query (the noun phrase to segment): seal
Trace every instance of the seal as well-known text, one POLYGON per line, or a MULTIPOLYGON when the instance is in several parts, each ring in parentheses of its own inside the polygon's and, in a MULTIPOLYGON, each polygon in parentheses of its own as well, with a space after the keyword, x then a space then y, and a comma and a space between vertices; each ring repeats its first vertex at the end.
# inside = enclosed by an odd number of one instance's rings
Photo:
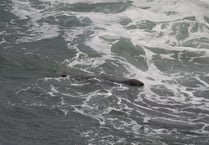
POLYGON ((140 87, 144 86, 144 83, 142 81, 135 79, 129 79, 125 80, 119 81, 120 83, 125 84, 131 86, 136 86, 140 87))
POLYGON ((65 72, 64 72, 59 76, 63 77, 67 77, 69 75, 65 72))
POLYGON ((72 74, 65 72, 64 72, 59 76, 61 77, 65 78, 64 77, 72 76, 73 78, 73 79, 81 81, 82 80, 87 80, 95 78, 98 79, 108 81, 110 82, 123 84, 134 87, 143 87, 144 85, 145 84, 141 81, 136 79, 129 79, 119 80, 113 79, 106 77, 102 77, 90 76, 86 76, 82 75, 78 76, 79 75, 73 76, 72 74))

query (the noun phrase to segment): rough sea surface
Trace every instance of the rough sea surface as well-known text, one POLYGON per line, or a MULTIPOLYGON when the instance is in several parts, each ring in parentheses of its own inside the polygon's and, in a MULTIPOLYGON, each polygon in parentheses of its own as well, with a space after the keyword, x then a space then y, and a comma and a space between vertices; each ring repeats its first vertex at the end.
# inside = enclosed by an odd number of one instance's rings
POLYGON ((0 0, 0 145, 209 145, 209 0, 203 0, 72 0, 0 0), (74 75, 81 76, 103 76, 107 78, 121 80, 125 78, 138 79, 144 82, 145 86, 141 88, 133 87, 97 78, 85 79, 75 79, 74 75), (60 74, 65 71, 73 75, 62 79, 60 74))

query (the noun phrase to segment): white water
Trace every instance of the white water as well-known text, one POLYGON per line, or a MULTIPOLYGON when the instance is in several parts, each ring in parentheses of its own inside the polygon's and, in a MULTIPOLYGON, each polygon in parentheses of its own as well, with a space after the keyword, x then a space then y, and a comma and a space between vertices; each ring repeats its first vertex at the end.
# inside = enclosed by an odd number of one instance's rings
MULTIPOLYGON (((77 55, 73 58, 65 59, 62 64, 66 64, 70 68, 75 68, 90 74, 95 74, 94 70, 99 70, 98 68, 110 60, 112 61, 116 68, 121 65, 125 68, 127 72, 117 72, 123 74, 127 78, 136 78, 141 80, 145 83, 145 87, 133 93, 134 98, 127 98, 129 88, 125 86, 119 85, 112 87, 106 87, 87 92, 77 92, 78 96, 84 99, 83 104, 70 105, 74 108, 74 111, 98 120, 101 126, 111 126, 116 129, 121 130, 128 133, 132 133, 136 136, 141 134, 142 130, 148 137, 157 134, 168 134, 174 132, 177 125, 177 131, 181 126, 190 128, 190 131, 206 134, 209 132, 205 128, 209 126, 209 122, 205 121, 195 121, 195 120, 209 117, 209 115, 203 111, 209 111, 209 101, 207 96, 200 97, 194 93, 199 92, 207 91, 209 87, 208 81, 203 79, 202 76, 207 77, 209 72, 203 68, 208 67, 207 62, 199 62, 193 61, 199 58, 209 58, 209 42, 201 42, 197 45, 190 46, 186 46, 186 42, 194 39, 198 40, 202 37, 209 38, 209 23, 205 20, 205 16, 209 17, 208 9, 209 7, 209 1, 204 0, 135 0, 126 10, 119 13, 85 12, 79 12, 63 10, 56 10, 56 6, 60 3, 72 4, 81 2, 88 3, 99 3, 105 1, 99 0, 78 1, 72 0, 53 1, 45 0, 41 2, 47 2, 44 9, 39 10, 32 7, 30 1, 13 0, 14 6, 13 13, 22 19, 30 19, 31 30, 30 28, 31 35, 18 40, 18 43, 36 41, 43 39, 57 37, 60 31, 64 33, 63 37, 68 44, 68 49, 76 49, 77 55), (131 63, 124 58, 111 51, 111 47, 118 42, 121 37, 130 39, 134 46, 141 46, 145 52, 144 58, 149 68, 145 71, 131 63), (38 21, 55 15, 75 16, 80 20, 87 17, 92 21, 91 25, 66 28, 56 24, 38 23, 38 21), (145 127, 132 118, 117 117, 113 118, 108 116, 110 112, 115 110, 123 112, 128 116, 134 111, 138 112, 143 118, 144 125, 151 120, 155 123, 170 125, 174 129, 145 127), (82 43, 89 47, 101 55, 96 57, 90 57, 84 52, 79 49, 78 44, 73 42, 85 34, 85 39, 82 43), (169 67, 169 71, 162 71, 156 64, 157 60, 156 55, 167 62, 165 68, 169 67), (186 78, 196 80, 200 83, 197 87, 193 87, 182 85, 181 81, 186 81, 186 78), (151 29, 139 28, 143 20, 151 21, 154 23, 151 29), (176 66, 180 66, 189 71, 176 70, 176 66), (122 20, 129 20, 129 24, 121 25, 122 20), (199 110, 204 112, 187 111, 187 108, 199 110), (200 66, 201 70, 191 69, 196 65, 200 66), (198 56, 187 55, 188 58, 184 58, 187 52, 198 56), (122 96, 116 94, 117 91, 126 95, 122 96), (154 49, 164 51, 159 53, 154 51, 154 49), (195 20, 186 19, 193 16, 195 20), (184 29, 188 31, 188 34, 183 33, 184 29), (136 26, 136 28, 130 28, 130 26, 136 26), (155 88, 159 91, 156 94, 155 88), (164 113, 161 109, 167 110, 164 113), (169 93, 162 92, 166 90, 169 93), (104 100, 104 104, 100 103, 104 100), (166 94, 159 94, 161 92, 166 94)), ((62 88, 58 86, 55 88, 52 84, 49 88, 49 93, 52 97, 57 95, 72 96, 70 93, 62 92, 62 88)), ((89 141, 94 143, 95 140, 99 139, 99 135, 95 135, 89 131, 82 134, 87 137, 89 141)), ((77 83, 71 83, 71 85, 83 88, 87 87, 87 84, 77 83)), ((59 80, 53 78, 45 79, 46 82, 52 80, 59 82, 69 81, 69 79, 59 80)), ((103 74, 104 70, 100 70, 97 74, 103 74)), ((65 91, 70 90, 66 87, 65 91)), ((119 0, 115 2, 123 2, 119 0)), ((64 101, 64 105, 68 104, 64 101)))

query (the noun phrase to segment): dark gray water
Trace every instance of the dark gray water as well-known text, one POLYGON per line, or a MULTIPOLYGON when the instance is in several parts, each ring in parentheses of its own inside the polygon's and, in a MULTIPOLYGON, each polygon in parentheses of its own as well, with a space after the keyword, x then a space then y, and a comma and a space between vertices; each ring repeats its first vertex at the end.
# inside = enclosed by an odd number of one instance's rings
POLYGON ((209 37, 209 16, 208 11, 209 5, 208 1, 192 0, 152 0, 130 1, 116 0, 112 1, 92 0, 87 1, 77 0, 63 0, 57 1, 51 0, 0 0, 0 7, 0 141, 0 145, 208 145, 209 141, 209 37), (90 79, 76 79, 72 76, 63 78, 59 75, 65 71, 77 76, 101 76, 105 78, 120 80, 127 78, 142 80, 146 85, 141 88, 133 87, 118 83, 104 80, 99 77, 90 79))

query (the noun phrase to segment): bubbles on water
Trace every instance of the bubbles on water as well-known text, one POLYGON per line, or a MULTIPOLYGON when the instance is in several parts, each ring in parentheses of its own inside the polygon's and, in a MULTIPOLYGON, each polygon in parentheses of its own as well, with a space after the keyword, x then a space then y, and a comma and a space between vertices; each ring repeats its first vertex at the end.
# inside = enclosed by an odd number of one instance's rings
POLYGON ((95 127, 91 127, 81 133, 91 144, 112 144, 116 143, 133 144, 141 143, 152 144, 156 141, 160 144, 166 144, 170 138, 177 144, 185 139, 189 142, 194 142, 191 137, 207 137, 208 130, 208 87, 209 83, 208 78, 208 50, 209 43, 208 39, 209 33, 208 25, 207 6, 197 1, 184 1, 174 0, 170 1, 160 0, 147 0, 130 2, 117 0, 118 1, 105 2, 100 0, 96 1, 51 1, 45 0, 35 4, 32 0, 21 1, 14 1, 13 11, 20 19, 28 21, 24 24, 28 29, 22 37, 18 39, 18 43, 38 42, 38 45, 32 44, 40 49, 44 50, 48 48, 46 54, 45 50, 43 53, 59 60, 60 66, 67 70, 77 74, 98 76, 104 74, 110 78, 136 78, 143 81, 145 84, 144 88, 133 88, 115 83, 111 83, 100 79, 79 80, 69 77, 65 78, 55 77, 50 77, 42 78, 36 83, 20 89, 16 91, 17 98, 12 101, 15 104, 30 106, 42 106, 59 109, 64 117, 73 112, 91 118, 100 124, 95 127), (55 45, 59 48, 55 55, 48 53, 55 45), (54 57, 60 54, 64 58, 54 57), (59 42, 63 41, 58 45, 52 41, 59 42), (66 52, 65 55, 59 51, 66 52), (197 14, 195 10, 200 11, 197 14), (182 138, 180 136, 187 134, 182 138))

